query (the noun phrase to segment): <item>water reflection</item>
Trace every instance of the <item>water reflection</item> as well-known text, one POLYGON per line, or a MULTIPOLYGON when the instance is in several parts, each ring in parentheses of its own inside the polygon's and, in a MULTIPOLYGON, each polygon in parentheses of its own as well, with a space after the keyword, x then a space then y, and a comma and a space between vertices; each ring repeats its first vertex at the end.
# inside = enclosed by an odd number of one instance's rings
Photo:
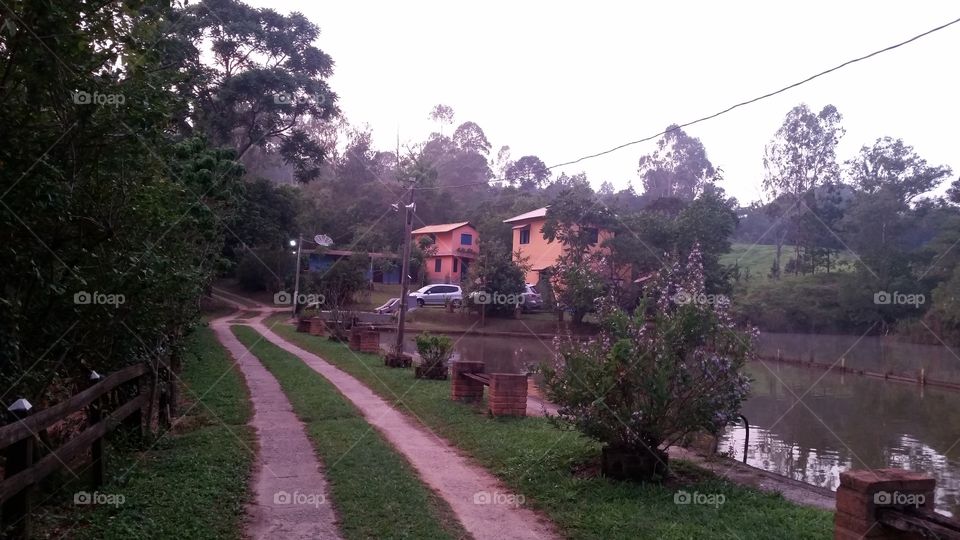
MULTIPOLYGON (((834 490, 838 487, 840 471, 853 467, 864 468, 898 467, 929 473, 937 479, 937 508, 960 516, 960 394, 953 391, 927 388, 834 372, 826 372, 771 362, 757 362, 748 366, 748 371, 755 381, 752 395, 742 408, 751 425, 747 462, 751 465, 834 490)), ((731 427, 719 449, 728 452, 739 460, 743 455, 743 427, 731 427)))

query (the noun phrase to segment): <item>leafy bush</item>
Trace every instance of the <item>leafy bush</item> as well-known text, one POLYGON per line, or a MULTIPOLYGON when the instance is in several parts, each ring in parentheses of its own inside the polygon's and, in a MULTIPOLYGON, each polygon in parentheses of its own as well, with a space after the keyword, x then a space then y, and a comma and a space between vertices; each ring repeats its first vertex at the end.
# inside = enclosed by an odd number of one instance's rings
POLYGON ((424 333, 416 336, 416 344, 419 355, 422 359, 422 363, 418 369, 418 373, 427 378, 445 378, 446 372, 446 363, 451 357, 453 353, 453 344, 451 339, 446 336, 432 335, 428 333, 424 333))
POLYGON ((703 269, 699 250, 694 248, 684 269, 675 264, 669 273, 660 273, 651 289, 652 293, 632 315, 621 310, 608 298, 600 302, 601 334, 587 343, 571 339, 557 344, 556 365, 543 367, 548 397, 560 405, 557 421, 573 427, 614 449, 642 456, 654 455, 665 463, 665 449, 688 434, 702 430, 716 433, 737 415, 749 389, 749 379, 740 372, 746 360, 752 356, 755 333, 745 334, 737 330, 727 312, 728 302, 724 296, 705 296, 703 269))

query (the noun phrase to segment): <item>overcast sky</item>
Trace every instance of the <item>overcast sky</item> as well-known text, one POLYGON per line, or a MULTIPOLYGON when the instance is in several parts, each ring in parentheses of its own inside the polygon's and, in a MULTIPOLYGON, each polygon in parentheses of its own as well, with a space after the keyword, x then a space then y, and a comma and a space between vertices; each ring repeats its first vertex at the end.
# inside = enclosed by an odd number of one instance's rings
MULTIPOLYGON (((470 119, 481 126, 495 149, 509 144, 514 159, 534 153, 551 166, 656 133, 671 123, 683 123, 786 85, 847 60, 887 46, 959 17, 960 2, 926 1, 683 2, 524 1, 471 3, 442 1, 326 2, 303 0, 249 0, 251 5, 271 7, 282 12, 301 11, 322 29, 318 44, 337 63, 331 82, 346 116, 354 125, 370 124, 378 147, 393 149, 398 131, 402 142, 420 141, 437 128, 427 115, 438 102, 452 106, 457 124, 470 119)), ((712 162, 725 170, 725 188, 744 202, 760 198, 763 149, 791 107, 804 101, 817 110, 831 102, 840 110, 847 133, 838 152, 843 161, 882 135, 901 137, 932 164, 948 164, 960 174, 960 23, 901 48, 854 65, 793 90, 686 130, 703 141, 712 162)), ((632 181, 639 189, 636 161, 656 144, 650 141, 558 170, 586 173, 595 187, 608 180, 619 188, 632 181)))

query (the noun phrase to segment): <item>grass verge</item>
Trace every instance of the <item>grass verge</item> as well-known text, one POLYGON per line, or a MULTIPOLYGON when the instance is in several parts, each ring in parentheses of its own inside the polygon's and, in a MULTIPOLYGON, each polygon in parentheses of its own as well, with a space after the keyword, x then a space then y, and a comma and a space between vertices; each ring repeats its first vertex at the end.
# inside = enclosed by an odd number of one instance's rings
POLYGON ((332 499, 338 511, 340 529, 346 538, 466 538, 466 534, 445 502, 424 486, 413 469, 364 419, 359 411, 351 404, 326 380, 292 355, 260 338, 259 334, 249 327, 235 326, 233 332, 278 380, 298 416, 306 426, 308 435, 325 467, 324 473, 329 481, 332 499))
POLYGON ((662 485, 613 482, 589 472, 599 452, 599 446, 573 432, 559 430, 543 418, 491 419, 477 408, 452 402, 449 398, 449 381, 417 381, 410 370, 386 368, 379 356, 354 353, 341 344, 299 333, 280 316, 268 319, 266 324, 292 343, 317 354, 365 383, 375 392, 469 454, 514 489, 526 496, 528 504, 545 512, 568 537, 580 539, 693 538, 826 538, 832 536, 832 513, 795 505, 779 496, 737 486, 687 464, 677 463, 675 468, 683 479, 662 485), (708 500, 715 501, 723 494, 723 504, 676 504, 673 497, 682 490, 690 494, 715 495, 708 500))
POLYGON ((91 491, 85 484, 69 485, 61 511, 50 511, 43 519, 47 536, 86 539, 168 538, 172 539, 193 538, 229 539, 243 537, 244 506, 248 496, 247 486, 252 464, 253 432, 247 425, 251 412, 244 383, 231 358, 216 340, 211 330, 203 327, 194 335, 181 377, 183 382, 181 410, 184 414, 171 431, 159 437, 146 451, 126 454, 107 448, 107 482, 97 493, 112 496, 109 500, 123 504, 79 506, 71 505, 74 491, 91 491))

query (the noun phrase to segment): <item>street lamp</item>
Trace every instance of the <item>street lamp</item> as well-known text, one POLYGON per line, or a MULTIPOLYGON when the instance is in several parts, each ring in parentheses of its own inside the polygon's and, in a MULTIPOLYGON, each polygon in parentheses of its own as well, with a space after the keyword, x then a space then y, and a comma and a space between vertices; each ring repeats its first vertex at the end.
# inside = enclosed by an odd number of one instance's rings
MULTIPOLYGON (((297 239, 290 239, 289 242, 290 247, 297 246, 296 255, 295 282, 293 300, 293 309, 292 316, 296 317, 299 294, 299 283, 300 271, 301 251, 303 240, 302 234, 300 234, 297 239)), ((332 245, 333 241, 330 236, 323 234, 316 234, 312 242, 319 247, 327 247, 332 245)))
POLYGON ((299 285, 300 267, 302 243, 302 234, 299 235, 297 240, 292 239, 288 241, 291 247, 297 246, 296 255, 295 277, 294 292, 292 302, 292 317, 296 318, 299 295, 299 285))

